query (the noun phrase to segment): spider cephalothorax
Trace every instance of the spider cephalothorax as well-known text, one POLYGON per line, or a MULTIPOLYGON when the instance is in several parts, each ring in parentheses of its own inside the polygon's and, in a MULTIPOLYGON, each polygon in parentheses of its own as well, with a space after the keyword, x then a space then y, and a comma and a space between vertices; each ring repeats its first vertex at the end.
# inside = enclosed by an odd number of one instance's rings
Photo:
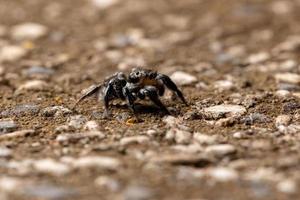
POLYGON ((165 91, 165 86, 172 91, 187 105, 187 103, 181 91, 177 87, 175 83, 166 75, 158 73, 152 70, 140 68, 133 68, 127 78, 124 73, 120 72, 115 74, 108 78, 101 84, 97 85, 93 87, 89 90, 77 101, 75 105, 86 98, 94 94, 98 94, 98 98, 104 100, 105 116, 109 116, 109 101, 116 99, 126 100, 129 107, 135 114, 136 112, 135 106, 134 102, 138 99, 144 99, 147 97, 165 113, 170 114, 168 110, 160 100, 159 97, 163 95, 165 91))

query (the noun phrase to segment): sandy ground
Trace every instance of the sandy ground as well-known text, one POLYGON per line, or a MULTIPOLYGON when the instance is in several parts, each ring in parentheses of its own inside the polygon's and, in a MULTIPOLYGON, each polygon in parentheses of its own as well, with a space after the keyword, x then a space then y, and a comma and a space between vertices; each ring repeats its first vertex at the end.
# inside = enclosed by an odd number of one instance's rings
POLYGON ((191 0, 105 0, 101 1, 59 0, 48 1, 34 0, 0 0, 0 199, 119 199, 130 200, 163 199, 169 200, 274 199, 299 199, 300 175, 300 73, 299 60, 300 38, 299 12, 300 0, 283 1, 191 0), (102 103, 92 98, 81 103, 74 111, 70 109, 83 90, 96 83, 101 83, 105 77, 119 71, 129 72, 135 65, 152 69, 173 77, 189 102, 189 106, 185 106, 178 100, 173 100, 168 92, 162 99, 173 115, 165 116, 148 101, 137 102, 140 108, 138 114, 144 121, 139 123, 131 123, 132 114, 124 102, 115 101, 111 107, 113 115, 111 119, 103 119, 102 103), (179 72, 187 73, 176 78, 174 74, 179 72))

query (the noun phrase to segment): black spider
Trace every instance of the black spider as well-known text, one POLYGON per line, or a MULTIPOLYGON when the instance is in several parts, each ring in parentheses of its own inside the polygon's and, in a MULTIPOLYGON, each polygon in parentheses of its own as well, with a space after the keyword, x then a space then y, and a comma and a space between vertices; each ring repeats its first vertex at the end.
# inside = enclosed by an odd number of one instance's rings
POLYGON ((98 99, 103 99, 105 111, 104 112, 104 116, 107 117, 109 116, 109 101, 116 99, 126 100, 129 107, 136 115, 136 110, 134 102, 138 99, 144 99, 147 97, 155 104, 166 114, 171 114, 168 110, 160 100, 158 96, 163 96, 165 90, 165 86, 172 91, 187 105, 187 103, 181 91, 177 87, 175 83, 166 75, 158 73, 152 70, 140 68, 133 68, 128 77, 124 73, 120 72, 115 74, 108 78, 102 83, 93 87, 79 98, 74 107, 80 102, 86 98, 94 94, 98 94, 98 99))

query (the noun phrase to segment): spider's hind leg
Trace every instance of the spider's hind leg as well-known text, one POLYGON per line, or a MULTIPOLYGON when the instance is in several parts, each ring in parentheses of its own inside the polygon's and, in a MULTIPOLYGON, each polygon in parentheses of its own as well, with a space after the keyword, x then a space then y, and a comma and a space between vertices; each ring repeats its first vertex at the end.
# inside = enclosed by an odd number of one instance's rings
POLYGON ((171 80, 171 78, 163 74, 158 74, 156 79, 157 79, 162 81, 164 85, 166 85, 168 89, 172 90, 182 101, 184 104, 188 105, 188 104, 182 93, 178 88, 175 83, 171 80))

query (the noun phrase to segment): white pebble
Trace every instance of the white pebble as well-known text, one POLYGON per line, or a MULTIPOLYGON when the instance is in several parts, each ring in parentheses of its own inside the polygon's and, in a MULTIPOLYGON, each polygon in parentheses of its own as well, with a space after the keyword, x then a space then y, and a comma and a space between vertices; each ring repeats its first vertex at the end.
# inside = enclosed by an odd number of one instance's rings
POLYGON ((146 136, 132 136, 128 137, 125 137, 120 140, 120 145, 125 146, 133 144, 146 144, 150 141, 148 137, 146 136))
POLYGON ((21 47, 13 45, 9 45, 11 46, 5 46, 0 49, 0 62, 6 61, 9 62, 16 61, 20 59, 26 55, 27 54, 27 50, 21 47))
POLYGON ((173 73, 170 77, 176 84, 181 85, 189 85, 196 82, 197 80, 197 78, 196 77, 185 72, 179 71, 177 71, 173 73))
POLYGON ((287 97, 291 95, 291 93, 289 91, 285 90, 277 90, 275 93, 276 96, 281 97, 287 97))
POLYGON ((248 62, 251 64, 257 64, 265 61, 269 59, 270 55, 266 52, 261 52, 259 53, 250 55, 248 58, 248 62))
POLYGON ((276 127, 280 127, 278 126, 283 125, 285 126, 289 125, 292 119, 291 118, 289 115, 280 115, 275 119, 275 123, 276 127))
POLYGON ((16 93, 18 93, 25 90, 34 91, 48 91, 50 89, 50 85, 44 81, 38 80, 30 80, 32 81, 27 81, 27 82, 19 86, 17 90, 16 89, 16 93))
POLYGON ((294 84, 300 84, 300 75, 295 73, 279 73, 275 75, 275 79, 279 82, 284 82, 294 84))
POLYGON ((102 176, 98 177, 95 181, 95 184, 101 187, 103 187, 109 189, 111 191, 118 191, 120 188, 121 187, 119 182, 116 180, 110 177, 106 176, 102 176))
POLYGON ((100 156, 87 156, 89 157, 84 157, 73 159, 72 164, 75 168, 86 168, 93 167, 103 169, 112 170, 116 170, 121 166, 121 162, 118 159, 110 157, 100 156))
POLYGON ((91 0, 91 3, 95 6, 100 9, 105 9, 110 7, 114 5, 120 1, 118 0, 91 0))
POLYGON ((17 40, 32 40, 40 38, 46 35, 48 31, 47 27, 44 26, 40 24, 34 23, 25 23, 14 26, 12 29, 11 32, 12 39, 13 38, 17 40))
POLYGON ((215 135, 212 136, 204 134, 197 132, 193 135, 194 140, 201 144, 203 144, 210 145, 215 143, 217 138, 215 135))
POLYGON ((216 145, 208 146, 205 150, 205 152, 210 153, 211 153, 217 156, 221 156, 221 157, 226 155, 231 154, 236 152, 236 148, 232 145, 228 144, 220 144, 216 145))
POLYGON ((298 190, 298 188, 296 182, 292 180, 288 179, 286 180, 281 181, 277 184, 277 188, 280 192, 290 194, 296 193, 298 190))
POLYGON ((209 173, 210 177, 216 180, 217 181, 224 182, 233 181, 237 179, 238 178, 238 174, 235 170, 228 168, 222 167, 219 167, 211 169, 210 168, 209 173))
POLYGON ((97 122, 95 121, 87 121, 84 126, 84 128, 83 126, 84 130, 96 131, 99 130, 99 126, 97 122))
POLYGON ((214 88, 215 88, 221 91, 226 90, 230 90, 234 88, 234 85, 232 81, 228 80, 218 80, 220 81, 216 81, 214 84, 214 88))
POLYGON ((217 117, 221 115, 228 114, 232 116, 241 115, 245 113, 246 112, 246 108, 242 106, 238 105, 226 105, 222 104, 224 105, 218 105, 210 107, 204 108, 204 112, 213 116, 217 118, 217 117))
POLYGON ((69 167, 65 164, 58 162, 49 158, 45 159, 39 160, 33 162, 33 166, 36 171, 43 173, 48 173, 53 175, 58 176, 64 175, 70 172, 70 167, 69 167))

